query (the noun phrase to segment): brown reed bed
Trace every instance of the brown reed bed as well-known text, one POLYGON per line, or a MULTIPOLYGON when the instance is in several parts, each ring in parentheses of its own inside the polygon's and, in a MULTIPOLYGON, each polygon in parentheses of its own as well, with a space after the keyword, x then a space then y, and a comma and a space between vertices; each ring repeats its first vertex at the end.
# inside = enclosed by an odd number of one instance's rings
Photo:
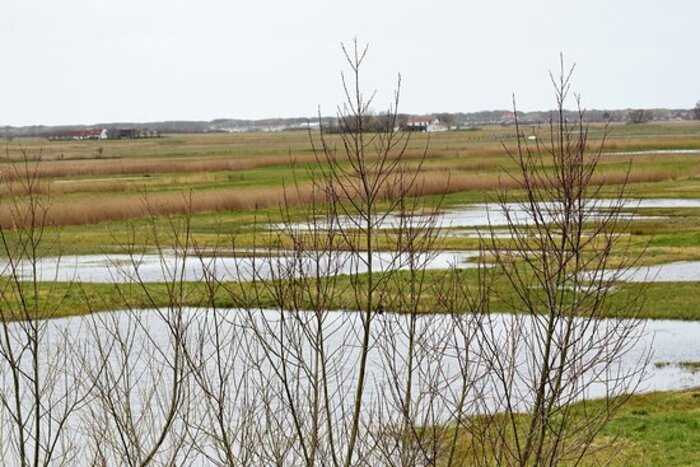
MULTIPOLYGON (((228 157, 177 159, 158 158, 149 160, 125 159, 106 159, 47 161, 30 161, 28 167, 18 167, 16 163, 0 163, 0 173, 5 181, 10 181, 25 178, 27 170, 38 178, 70 178, 147 174, 168 174, 233 171, 239 171, 290 165, 291 163, 302 164, 314 163, 317 159, 315 153, 307 153, 276 156, 261 154, 255 157, 240 158, 228 157)), ((425 158, 440 158, 446 155, 438 151, 407 150, 401 157, 406 160, 415 160, 425 158)))
MULTIPOLYGON (((182 194, 173 190, 180 186, 201 186, 192 193, 191 211, 198 212, 245 211, 257 208, 272 208, 285 202, 285 191, 280 187, 201 188, 224 180, 231 173, 273 167, 289 167, 290 159, 299 164, 313 164, 316 160, 306 134, 281 135, 252 134, 243 136, 187 135, 155 141, 108 143, 105 152, 120 158, 80 159, 95 152, 93 143, 58 144, 52 147, 53 153, 74 147, 76 159, 31 161, 29 167, 41 181, 33 186, 34 193, 54 195, 50 217, 54 225, 74 225, 142 218, 150 213, 140 194, 147 189, 151 213, 158 215, 185 213, 188 209, 182 194), (134 180, 126 178, 145 174, 161 176, 134 180), (136 158, 147 152, 155 157, 136 158), (87 177, 104 178, 99 180, 86 180, 87 177)), ((510 130, 497 128, 483 133, 489 138, 472 137, 478 132, 451 132, 430 137, 430 146, 426 152, 427 135, 412 135, 404 159, 411 160, 407 173, 414 169, 419 159, 426 157, 427 161, 410 194, 415 195, 482 191, 487 192, 502 188, 517 188, 518 183, 502 171, 512 165, 503 148, 503 136, 510 130), (502 139, 491 139, 494 134, 502 139)), ((628 156, 603 156, 593 183, 646 183, 688 178, 700 175, 698 156, 649 154, 628 156), (635 160, 629 175, 625 165, 627 159, 635 160)), ((698 147, 700 138, 674 135, 646 138, 631 135, 607 140, 606 151, 631 150, 662 144, 669 148, 698 147)), ((0 183, 0 197, 27 192, 20 181, 25 175, 15 171, 10 163, 0 161, 0 171, 4 183, 0 183)), ((310 183, 300 186, 300 192, 288 197, 291 205, 308 202, 312 191, 310 183)), ((0 225, 11 226, 8 203, 0 203, 0 225)), ((505 141, 507 147, 514 141, 505 141)))
MULTIPOLYGON (((243 211, 259 208, 269 208, 281 205, 286 200, 283 188, 264 188, 253 190, 219 190, 197 191, 190 193, 151 193, 146 196, 128 194, 118 197, 95 197, 80 199, 57 199, 48 204, 47 220, 50 225, 59 226, 93 224, 111 221, 122 221, 142 218, 152 215, 156 216, 206 212, 243 211)), ((12 205, 5 203, 0 206, 0 225, 4 228, 12 228, 22 221, 13 216, 12 205)), ((291 205, 298 204, 308 200, 303 195, 311 193, 310 186, 308 190, 301 190, 298 194, 290 193, 286 195, 291 205)), ((17 203, 24 203, 19 197, 17 203)))
MULTIPOLYGON (((262 156, 257 158, 241 159, 224 159, 220 158, 180 160, 157 159, 153 160, 134 160, 130 159, 108 160, 61 161, 40 162, 29 169, 39 178, 57 178, 120 175, 168 173, 186 173, 247 170, 289 164, 290 156, 262 156)), ((23 177, 22 171, 16 171, 11 164, 0 164, 0 172, 5 180, 15 180, 23 177)), ((299 162, 310 162, 314 160, 313 155, 305 155, 294 158, 299 162)))
MULTIPOLYGON (((57 198, 52 202, 48 215, 49 223, 59 226, 88 224, 143 218, 149 215, 175 215, 190 212, 194 213, 236 211, 273 208, 286 204, 293 206, 310 202, 315 193, 312 183, 304 183, 293 189, 277 187, 237 188, 202 190, 187 192, 161 192, 149 193, 146 201, 142 195, 127 193, 117 198, 104 196, 57 198)), ((501 188, 518 189, 518 180, 502 173, 465 173, 440 170, 431 170, 419 175, 409 194, 413 196, 421 196, 474 191, 489 192, 501 188)), ((593 184, 647 183, 681 178, 691 175, 681 170, 641 168, 630 171, 620 169, 608 170, 594 175, 593 184)), ((7 202, 0 206, 0 225, 6 228, 14 227, 14 222, 7 202)))

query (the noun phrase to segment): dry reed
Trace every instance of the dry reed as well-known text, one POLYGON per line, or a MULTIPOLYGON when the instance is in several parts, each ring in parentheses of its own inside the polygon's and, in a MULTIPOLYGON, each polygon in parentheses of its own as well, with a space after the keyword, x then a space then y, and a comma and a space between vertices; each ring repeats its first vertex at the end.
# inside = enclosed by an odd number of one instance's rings
MULTIPOLYGON (((165 173, 186 173, 247 170, 289 164, 291 159, 287 156, 262 156, 257 158, 241 159, 234 159, 210 158, 206 159, 174 160, 161 159, 155 160, 131 160, 127 159, 111 160, 61 161, 40 162, 36 168, 36 173, 39 178, 55 178, 118 175, 165 173)), ((0 165, 0 171, 5 179, 17 179, 16 173, 3 165, 0 165)), ((307 155, 295 158, 300 162, 312 162, 314 158, 307 155)))
MULTIPOLYGON (((312 153, 280 156, 260 155, 255 157, 237 158, 216 158, 169 159, 161 158, 153 160, 118 159, 101 160, 97 159, 87 160, 44 161, 36 162, 36 177, 41 178, 58 178, 121 175, 181 173, 199 173, 229 171, 238 171, 289 165, 292 162, 303 164, 316 162, 316 157, 312 153)), ((9 164, 3 162, 0 166, 0 173, 6 181, 16 180, 18 176, 17 171, 9 164)), ((424 151, 416 150, 405 153, 402 159, 421 159, 424 155, 424 151)), ((435 152, 426 153, 427 158, 436 158, 445 157, 443 153, 435 152)))
MULTIPOLYGON (((193 212, 218 212, 273 208, 283 204, 286 196, 288 204, 295 205, 308 202, 312 194, 312 183, 300 185, 298 190, 286 190, 280 187, 221 189, 192 192, 191 208, 193 212)), ((52 225, 75 225, 143 218, 150 212, 143 197, 132 194, 126 194, 118 198, 96 197, 77 200, 59 199, 53 202, 48 216, 52 225)), ((452 173, 448 171, 427 171, 419 176, 409 195, 421 196, 472 191, 491 191, 501 188, 513 189, 518 187, 518 181, 504 174, 492 173, 452 173)), ((639 168, 628 173, 624 169, 606 171, 595 175, 592 181, 594 185, 603 184, 640 183, 677 179, 691 174, 678 170, 639 168)), ((149 193, 148 198, 151 212, 160 215, 185 213, 188 209, 187 196, 182 193, 149 193)), ((13 228, 8 206, 2 206, 0 210, 0 226, 13 228)))

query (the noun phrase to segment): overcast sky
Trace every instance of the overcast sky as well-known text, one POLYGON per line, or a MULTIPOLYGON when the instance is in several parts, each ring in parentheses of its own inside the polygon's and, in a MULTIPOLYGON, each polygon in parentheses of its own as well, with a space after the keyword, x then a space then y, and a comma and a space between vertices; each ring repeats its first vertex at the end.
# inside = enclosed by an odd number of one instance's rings
POLYGON ((403 78, 401 110, 408 113, 451 112, 509 108, 513 92, 522 110, 549 109, 552 101, 547 71, 557 68, 559 52, 576 63, 575 86, 587 108, 692 107, 700 97, 700 0, 484 0, 480 1, 452 0, 246 0, 0 0, 0 125, 55 124, 88 124, 102 122, 313 116, 320 105, 323 114, 332 115, 342 96, 339 77, 343 64, 339 43, 357 40, 371 44, 364 75, 366 88, 378 90, 375 111, 384 110, 399 71, 403 78))

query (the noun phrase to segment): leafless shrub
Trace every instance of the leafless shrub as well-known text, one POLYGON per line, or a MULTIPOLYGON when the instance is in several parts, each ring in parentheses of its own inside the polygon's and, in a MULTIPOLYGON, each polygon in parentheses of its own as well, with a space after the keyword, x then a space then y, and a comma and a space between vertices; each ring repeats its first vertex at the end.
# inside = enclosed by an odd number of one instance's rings
POLYGON ((52 283, 43 287, 41 281, 52 280, 37 267, 43 254, 54 240, 45 234, 47 214, 51 199, 39 194, 36 166, 28 152, 22 148, 22 160, 9 166, 3 175, 7 175, 9 170, 22 187, 20 194, 11 192, 2 200, 12 219, 12 229, 0 227, 0 253, 3 257, 0 285, 0 364, 2 371, 0 382, 0 433, 1 438, 0 457, 5 465, 59 465, 74 462, 80 452, 71 434, 77 410, 83 405, 87 392, 81 390, 85 370, 70 364, 74 359, 82 356, 82 344, 79 329, 67 330, 48 322, 69 292, 52 283))
POLYGON ((198 400, 192 390, 192 346, 196 344, 194 328, 195 314, 186 308, 187 296, 198 282, 190 283, 187 271, 193 249, 189 214, 178 219, 168 218, 167 229, 156 228, 155 215, 149 217, 150 243, 161 259, 161 270, 165 281, 159 289, 153 286, 142 277, 139 260, 142 247, 137 248, 128 238, 122 245, 130 259, 127 265, 114 265, 115 285, 125 309, 113 313, 93 314, 89 317, 93 345, 92 358, 82 364, 90 369, 89 380, 93 397, 85 422, 89 431, 88 450, 93 456, 93 463, 132 465, 169 465, 185 463, 196 444, 189 441, 198 400), (150 310, 135 308, 130 299, 133 288, 148 301, 150 310), (119 276, 126 276, 127 282, 121 282, 119 276))
MULTIPOLYGON (((408 197, 426 189, 420 177, 422 162, 409 167, 403 157, 409 137, 390 122, 381 132, 365 132, 363 117, 373 102, 360 91, 360 71, 366 51, 355 43, 352 49, 343 48, 351 73, 343 78, 346 102, 338 111, 340 144, 321 131, 319 139, 312 139, 318 161, 310 178, 315 180, 309 202, 303 210, 306 226, 294 223, 288 201, 282 210, 283 222, 271 233, 280 239, 270 244, 294 244, 293 251, 277 250, 259 258, 258 270, 273 271, 273 280, 257 279, 252 289, 242 286, 227 291, 243 303, 259 303, 262 296, 270 297, 274 310, 252 307, 243 314, 254 339, 248 346, 248 360, 260 362, 255 379, 262 387, 255 393, 262 408, 255 431, 260 445, 265 446, 260 462, 314 465, 432 465, 457 441, 441 428, 448 410, 439 394, 448 385, 444 339, 453 327, 446 322, 441 326, 419 317, 420 302, 434 288, 426 282, 425 266, 440 249, 439 233, 435 227, 436 206, 428 207, 408 197), (346 298, 348 307, 359 312, 330 311, 339 296, 346 298), (390 215, 397 220, 390 230, 382 229, 390 215), (380 241, 390 249, 377 251, 380 241), (419 219, 411 215, 416 212, 424 214, 419 219)), ((304 187, 296 185, 287 191, 290 200, 297 199, 304 187)), ((398 89, 389 114, 395 118, 399 97, 398 89)))
POLYGON ((640 294, 616 291, 614 284, 634 263, 634 254, 615 272, 608 272, 608 262, 613 251, 625 251, 623 232, 630 219, 621 213, 625 201, 626 183, 622 182, 602 213, 596 207, 606 185, 595 185, 595 172, 605 142, 589 153, 588 134, 582 109, 576 122, 568 122, 564 117, 564 105, 569 94, 571 71, 566 72, 562 62, 561 74, 553 80, 557 104, 550 127, 548 140, 532 147, 522 138, 509 153, 518 168, 512 176, 525 198, 517 204, 532 225, 527 227, 509 208, 512 199, 506 191, 499 196, 500 211, 508 220, 508 230, 516 247, 506 254, 501 249, 494 228, 487 235, 487 251, 495 258, 496 268, 510 288, 505 299, 524 313, 507 319, 491 314, 479 329, 479 341, 483 343, 484 360, 489 366, 487 373, 493 396, 480 420, 485 424, 476 457, 487 452, 491 461, 503 465, 557 465, 563 463, 578 464, 599 447, 594 439, 640 382, 647 356, 640 355, 635 365, 622 365, 622 357, 630 354, 642 331, 639 320, 604 320, 611 310, 633 317, 640 304, 640 294), (574 405, 591 397, 603 397, 599 404, 574 405))

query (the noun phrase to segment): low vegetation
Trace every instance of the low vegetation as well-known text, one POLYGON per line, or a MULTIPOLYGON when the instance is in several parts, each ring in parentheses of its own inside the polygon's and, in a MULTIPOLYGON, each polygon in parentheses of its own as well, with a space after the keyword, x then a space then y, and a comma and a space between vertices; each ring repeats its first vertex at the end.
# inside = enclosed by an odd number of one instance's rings
MULTIPOLYGON (((696 447, 700 444, 700 392, 692 390, 675 393, 659 392, 632 396, 604 430, 597 437, 596 442, 600 450, 596 450, 579 465, 589 466, 608 465, 617 467, 636 466, 690 466, 697 465, 696 447), (616 439, 615 448, 604 448, 611 439, 616 439)), ((596 401, 579 404, 574 410, 584 411, 587 405, 595 405, 596 401)), ((523 415, 520 423, 527 424, 527 416, 523 415)), ((464 439, 464 446, 468 446, 468 440, 464 439)))
MULTIPOLYGON (((182 212, 181 193, 192 190, 196 197, 194 212, 250 211, 256 208, 276 207, 284 201, 279 181, 310 183, 306 169, 316 161, 307 135, 303 132, 280 133, 186 135, 170 136, 152 140, 67 142, 17 138, 7 147, 5 162, 0 162, 0 172, 4 180, 2 193, 23 191, 19 176, 8 161, 20 161, 27 157, 36 163, 32 168, 41 182, 32 187, 42 193, 51 193, 54 206, 51 223, 55 225, 80 225, 143 218, 146 214, 142 200, 144 194, 157 201, 161 215, 182 212), (297 170, 291 170, 291 160, 297 164, 297 170), (97 146, 104 149, 97 158, 97 146)), ((511 145, 515 142, 513 127, 493 126, 477 132, 461 131, 432 135, 426 152, 427 135, 413 133, 402 159, 422 161, 423 180, 416 186, 414 194, 425 195, 440 193, 473 193, 464 200, 480 201, 493 196, 500 187, 512 188, 515 184, 503 175, 503 169, 513 168, 512 163, 504 154, 502 144, 511 145)), ((627 180, 633 196, 654 196, 649 190, 671 182, 676 192, 691 196, 700 172, 697 154, 623 154, 628 152, 682 149, 700 149, 700 124, 683 122, 645 125, 642 132, 637 126, 616 125, 606 143, 606 153, 599 162, 600 170, 594 182, 615 185, 627 180), (631 161, 632 169, 628 176, 627 171, 631 161)), ((600 137, 603 126, 590 129, 591 138, 600 137)), ((546 128, 533 128, 524 131, 543 135, 546 128)), ((9 223, 7 212, 0 212, 0 223, 9 223)), ((338 136, 330 135, 329 145, 338 145, 338 136)))
MULTIPOLYGON (((125 308, 148 309, 154 305, 166 306, 169 300, 165 284, 153 283, 148 286, 148 294, 141 288, 135 286, 93 283, 72 284, 51 282, 39 285, 40 297, 48 296, 48 290, 60 291, 64 298, 54 309, 55 317, 64 317, 125 308)), ((612 318, 627 318, 631 316, 616 311, 627 296, 636 295, 644 288, 646 299, 635 316, 646 319, 663 319, 700 320, 700 292, 697 282, 677 282, 675 283, 619 284, 619 294, 613 294, 610 309, 602 316, 612 318)), ((244 290, 243 296, 255 298, 247 302, 232 299, 226 288, 231 289, 239 285, 228 282, 211 297, 204 283, 192 282, 187 284, 186 299, 182 305, 192 307, 205 307, 211 302, 219 308, 255 307, 260 308, 276 308, 274 297, 269 292, 255 294, 252 284, 242 286, 244 290)), ((350 280, 364 282, 367 278, 361 275, 356 277, 340 276, 333 283, 332 299, 327 303, 331 310, 357 310, 350 280)), ((427 271, 426 276, 425 291, 418 305, 418 312, 434 312, 440 309, 437 296, 438 286, 446 280, 445 272, 427 271)), ((501 312, 523 312, 513 306, 513 302, 509 296, 507 284, 501 280, 493 283, 493 294, 489 299, 489 309, 501 312)), ((401 295, 402 284, 407 282, 407 273, 401 273, 385 293, 389 302, 401 295)), ((476 281, 478 270, 466 269, 458 272, 462 281, 476 281)), ((300 307, 307 308, 313 304, 309 297, 300 297, 300 307)), ((277 287, 285 287, 283 282, 277 287)))

